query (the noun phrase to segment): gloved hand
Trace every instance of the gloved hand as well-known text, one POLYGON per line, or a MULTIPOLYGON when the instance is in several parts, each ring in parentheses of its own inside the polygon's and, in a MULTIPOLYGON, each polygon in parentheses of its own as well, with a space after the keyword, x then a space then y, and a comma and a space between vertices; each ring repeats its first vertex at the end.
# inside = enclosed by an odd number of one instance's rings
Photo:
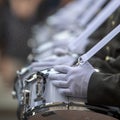
MULTIPOLYGON (((63 55, 76 55, 70 52, 67 48, 56 48, 54 49, 53 53, 58 56, 63 56, 63 55)), ((77 55, 77 54, 76 54, 77 55)))
POLYGON ((37 62, 36 62, 32 64, 31 64, 30 68, 34 71, 38 71, 53 67, 56 65, 62 65, 60 64, 67 65, 73 65, 73 64, 76 59, 75 57, 68 55, 64 55, 66 56, 60 56, 62 57, 53 56, 55 57, 52 56, 48 58, 45 58, 44 60, 37 62))
POLYGON ((65 39, 67 40, 54 40, 50 42, 46 42, 37 48, 35 48, 33 49, 33 53, 36 54, 35 58, 40 58, 40 59, 50 56, 54 54, 54 55, 64 55, 66 54, 66 52, 64 52, 64 54, 63 53, 63 51, 65 51, 67 50, 67 46, 69 42, 69 40, 65 39), (58 50, 57 49, 59 48, 59 49, 63 49, 62 50, 62 53, 61 50, 58 50), (56 53, 56 50, 58 51, 56 53))
POLYGON ((71 67, 65 65, 55 66, 54 69, 59 72, 61 73, 59 74, 50 74, 48 78, 51 80, 53 80, 52 82, 57 88, 58 86, 58 89, 60 93, 65 95, 67 96, 78 97, 82 99, 85 99, 87 96, 87 90, 89 81, 92 74, 95 70, 94 69, 87 61, 85 64, 81 66, 77 66, 71 67))

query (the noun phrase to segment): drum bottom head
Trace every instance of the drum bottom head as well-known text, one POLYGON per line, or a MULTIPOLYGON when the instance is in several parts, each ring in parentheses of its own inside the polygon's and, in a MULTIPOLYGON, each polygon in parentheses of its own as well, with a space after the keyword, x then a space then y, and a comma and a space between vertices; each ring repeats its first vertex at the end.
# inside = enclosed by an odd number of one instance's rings
POLYGON ((57 110, 59 111, 48 112, 44 114, 38 113, 36 115, 29 117, 29 119, 27 120, 117 120, 117 119, 103 114, 94 112, 92 111, 84 111, 68 110, 61 110, 63 111, 57 110))

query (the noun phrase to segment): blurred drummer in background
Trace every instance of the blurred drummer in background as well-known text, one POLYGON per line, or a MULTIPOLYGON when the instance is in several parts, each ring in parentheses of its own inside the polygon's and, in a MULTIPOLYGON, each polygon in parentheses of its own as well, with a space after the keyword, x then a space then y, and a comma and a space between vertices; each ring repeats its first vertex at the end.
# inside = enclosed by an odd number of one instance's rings
POLYGON ((59 3, 60 0, 55 1, 51 0, 8 0, 10 1, 6 0, 4 1, 0 1, 1 2, 0 11, 0 49, 2 57, 1 58, 1 62, 0 69, 2 78, 8 82, 5 82, 11 85, 11 84, 15 76, 17 70, 19 69, 27 63, 27 58, 30 53, 31 53, 31 49, 28 44, 28 41, 31 37, 31 31, 32 26, 36 24, 37 22, 44 21, 44 19, 58 7, 59 3))

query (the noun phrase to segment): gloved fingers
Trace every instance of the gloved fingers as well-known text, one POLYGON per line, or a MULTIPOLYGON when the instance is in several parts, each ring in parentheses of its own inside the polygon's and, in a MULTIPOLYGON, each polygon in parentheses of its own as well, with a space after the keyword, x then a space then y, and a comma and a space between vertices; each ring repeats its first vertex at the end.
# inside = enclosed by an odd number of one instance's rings
POLYGON ((69 88, 59 88, 58 90, 60 94, 67 96, 72 96, 72 94, 69 88))
POLYGON ((71 71, 66 75, 66 79, 65 77, 66 81, 67 81, 71 84, 72 84, 71 81, 72 83, 75 79, 75 76, 77 75, 72 75, 71 71))
POLYGON ((48 57, 42 60, 45 62, 49 61, 52 62, 50 61, 54 62, 58 57, 54 55, 55 56, 53 56, 48 57))
POLYGON ((68 82, 61 80, 55 80, 51 83, 53 83, 53 85, 59 88, 68 88, 68 82))
POLYGON ((84 62, 86 63, 79 67, 83 68, 83 67, 87 69, 88 68, 93 68, 93 66, 87 61, 88 62, 84 62))
POLYGON ((64 73, 68 73, 71 69, 71 67, 70 66, 62 65, 58 65, 54 66, 54 69, 59 72, 64 73))
POLYGON ((67 54, 69 52, 66 50, 61 48, 57 48, 54 50, 54 54, 59 55, 57 56, 61 56, 67 54))
POLYGON ((31 64, 31 68, 38 67, 51 66, 55 65, 54 64, 53 62, 38 62, 31 64))
POLYGON ((47 58, 42 61, 46 62, 53 62, 57 59, 55 58, 47 58))
POLYGON ((53 67, 51 66, 45 66, 43 67, 35 67, 31 68, 31 71, 35 71, 33 72, 38 71, 49 69, 53 67))
POLYGON ((48 78, 51 80, 58 80, 59 79, 64 80, 66 75, 67 74, 58 74, 60 73, 56 74, 50 73, 52 74, 49 74, 48 78))

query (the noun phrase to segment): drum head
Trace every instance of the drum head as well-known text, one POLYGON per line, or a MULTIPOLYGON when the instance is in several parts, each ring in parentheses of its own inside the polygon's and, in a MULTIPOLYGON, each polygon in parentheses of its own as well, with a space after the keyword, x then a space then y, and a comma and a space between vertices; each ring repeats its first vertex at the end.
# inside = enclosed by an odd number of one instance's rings
POLYGON ((35 115, 28 118, 30 119, 27 120, 117 120, 117 119, 103 114, 94 112, 92 111, 83 111, 69 110, 63 110, 61 111, 60 110, 53 112, 49 112, 45 114, 36 113, 38 114, 35 115))

